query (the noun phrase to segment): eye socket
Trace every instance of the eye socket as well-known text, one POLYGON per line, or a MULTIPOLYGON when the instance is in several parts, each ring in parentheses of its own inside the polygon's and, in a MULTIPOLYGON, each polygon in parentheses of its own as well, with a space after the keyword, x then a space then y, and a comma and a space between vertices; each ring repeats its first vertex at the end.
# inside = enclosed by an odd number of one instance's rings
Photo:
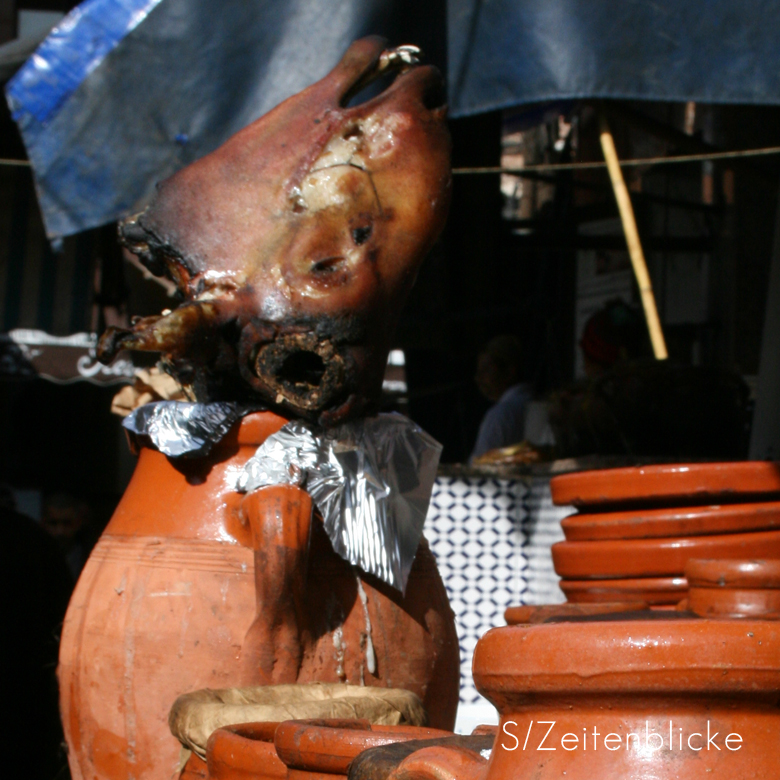
POLYGON ((328 275, 334 273, 340 267, 344 260, 344 256, 336 256, 318 260, 313 263, 310 268, 310 273, 316 275, 328 275))
POLYGON ((352 231, 352 237, 355 244, 359 246, 366 242, 370 238, 372 231, 372 225, 368 225, 355 228, 352 231))

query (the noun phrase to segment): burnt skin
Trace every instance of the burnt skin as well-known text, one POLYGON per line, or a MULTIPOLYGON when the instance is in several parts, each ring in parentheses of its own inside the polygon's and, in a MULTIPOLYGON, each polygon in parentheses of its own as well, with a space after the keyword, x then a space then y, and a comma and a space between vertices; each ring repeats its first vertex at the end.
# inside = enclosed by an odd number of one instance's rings
POLYGON ((284 102, 230 139, 222 147, 164 181, 149 209, 120 225, 120 240, 153 272, 174 279, 185 303, 166 316, 139 322, 130 331, 108 331, 100 341, 99 358, 107 362, 122 348, 159 351, 170 371, 193 386, 198 400, 259 399, 282 410, 329 425, 376 410, 386 361, 399 314, 420 264, 445 224, 451 185, 446 109, 439 101, 441 78, 435 68, 417 65, 413 47, 386 50, 382 38, 365 38, 353 44, 330 75, 284 102), (392 84, 375 98, 354 107, 346 106, 353 95, 374 79, 389 72, 398 72, 392 84))

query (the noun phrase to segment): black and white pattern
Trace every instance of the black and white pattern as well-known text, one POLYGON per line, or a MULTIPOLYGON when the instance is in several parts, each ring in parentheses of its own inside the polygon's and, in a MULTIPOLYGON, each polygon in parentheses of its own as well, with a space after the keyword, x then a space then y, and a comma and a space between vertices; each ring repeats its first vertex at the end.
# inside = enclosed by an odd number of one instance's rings
POLYGON ((471 670, 473 652, 479 638, 492 627, 505 625, 504 612, 509 605, 555 603, 564 601, 551 561, 550 546, 563 537, 559 521, 573 510, 568 507, 554 507, 551 502, 548 478, 506 479, 475 476, 439 476, 435 483, 425 527, 425 534, 433 551, 455 615, 461 651, 461 682, 458 730, 465 732, 478 722, 484 722, 494 711, 474 687, 471 670), (476 720, 471 724, 470 710, 476 720))

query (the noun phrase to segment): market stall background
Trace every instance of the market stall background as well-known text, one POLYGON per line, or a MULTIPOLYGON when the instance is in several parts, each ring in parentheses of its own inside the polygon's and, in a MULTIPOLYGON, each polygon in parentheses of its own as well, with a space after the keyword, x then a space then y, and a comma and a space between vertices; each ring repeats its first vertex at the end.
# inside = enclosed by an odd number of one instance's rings
MULTIPOLYGON (((13 11, 28 7, 70 12, 7 86, 8 101, 24 141, 19 140, 9 114, 3 113, 2 157, 32 165, 0 167, 0 321, 3 327, 0 397, 4 416, 1 479, 26 492, 71 488, 109 506, 123 490, 133 466, 117 421, 107 412, 114 389, 80 380, 118 381, 121 365, 90 377, 92 335, 135 314, 153 314, 170 305, 167 290, 131 266, 116 246, 113 222, 143 207, 159 180, 215 148, 231 134, 328 71, 355 37, 380 32, 394 44, 415 43, 447 74, 456 173, 449 227, 424 268, 406 310, 396 345, 405 354, 405 411, 443 442, 448 463, 467 459, 485 403, 473 386, 474 361, 482 344, 495 333, 514 332, 525 342, 526 373, 540 393, 566 384, 581 372, 576 341, 588 316, 611 297, 637 300, 620 225, 605 170, 566 168, 568 164, 599 162, 597 113, 607 112, 621 158, 643 159, 777 147, 780 136, 780 75, 772 3, 720 0, 702 9, 674 0, 623 5, 581 0, 522 2, 350 0, 320 1, 89 0, 72 10, 73 3, 7 4, 7 37, 14 35, 13 11), (82 350, 63 374, 41 365, 47 350, 82 350)), ((780 156, 637 166, 626 172, 672 358, 683 365, 734 371, 759 392, 755 431, 772 432, 772 384, 759 381, 777 373, 773 324, 780 310, 780 254, 774 235, 780 156)), ((538 526, 525 507, 527 486, 470 474, 442 478, 435 499, 443 568, 449 567, 464 638, 464 670, 474 641, 510 598, 551 600, 535 551, 526 549, 538 526), (474 537, 474 510, 462 496, 467 488, 479 497, 479 513, 496 514, 497 550, 513 538, 510 589, 484 577, 478 561, 498 558, 474 537), (456 581, 462 562, 448 546, 451 527, 471 535, 461 552, 474 572, 456 581)), ((8 79, 32 47, 17 42, 0 54, 8 79)), ((557 517, 541 528, 551 542, 557 517)), ((770 434, 759 453, 772 454, 770 434)))

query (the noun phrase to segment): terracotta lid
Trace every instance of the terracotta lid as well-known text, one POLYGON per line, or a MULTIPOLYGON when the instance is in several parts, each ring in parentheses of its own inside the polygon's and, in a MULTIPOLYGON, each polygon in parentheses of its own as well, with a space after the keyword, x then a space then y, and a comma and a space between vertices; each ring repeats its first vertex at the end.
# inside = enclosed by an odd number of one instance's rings
POLYGON ((501 710, 508 704, 526 702, 528 693, 555 695, 587 695, 591 693, 647 694, 692 692, 707 695, 719 692, 775 702, 780 694, 780 624, 772 621, 715 621, 681 617, 671 620, 668 613, 650 612, 647 619, 509 626, 490 630, 477 644, 473 662, 473 675, 477 689, 501 710))
POLYGON ((567 541, 559 542, 552 546, 552 555, 555 571, 562 577, 570 579, 590 579, 672 576, 681 576, 684 572, 686 563, 692 558, 757 558, 761 557, 780 558, 780 530, 772 530, 746 533, 688 537, 571 542, 567 541))
POLYGON ((288 768, 334 774, 346 774, 350 764, 357 755, 370 748, 405 741, 423 739, 434 739, 453 736, 452 732, 416 726, 389 726, 371 725, 368 721, 354 720, 298 720, 283 722, 276 731, 274 739, 277 753, 288 768))
POLYGON ((766 560, 690 559, 687 564, 685 570, 686 577, 691 586, 717 588, 780 589, 780 559, 766 560))
POLYGON ((648 605, 641 601, 627 601, 623 602, 573 603, 546 605, 527 605, 508 607, 503 615, 508 625, 541 623, 553 620, 576 618, 597 615, 618 613, 648 609, 648 605))
POLYGON ((734 500, 741 496, 780 495, 780 467, 777 463, 761 461, 749 462, 737 462, 696 464, 672 464, 588 471, 558 476, 550 480, 553 502, 560 505, 607 507, 614 504, 639 503, 669 503, 673 501, 696 502, 700 504, 734 500))
POLYGON ((674 507, 588 514, 574 514, 563 519, 561 523, 566 539, 570 541, 687 536, 729 533, 780 528, 780 502, 732 504, 691 507, 674 507))
POLYGON ((623 601, 642 601, 651 605, 674 605, 685 596, 688 590, 688 583, 684 577, 653 578, 639 578, 599 580, 560 580, 559 586, 566 596, 568 601, 577 604, 623 601))

